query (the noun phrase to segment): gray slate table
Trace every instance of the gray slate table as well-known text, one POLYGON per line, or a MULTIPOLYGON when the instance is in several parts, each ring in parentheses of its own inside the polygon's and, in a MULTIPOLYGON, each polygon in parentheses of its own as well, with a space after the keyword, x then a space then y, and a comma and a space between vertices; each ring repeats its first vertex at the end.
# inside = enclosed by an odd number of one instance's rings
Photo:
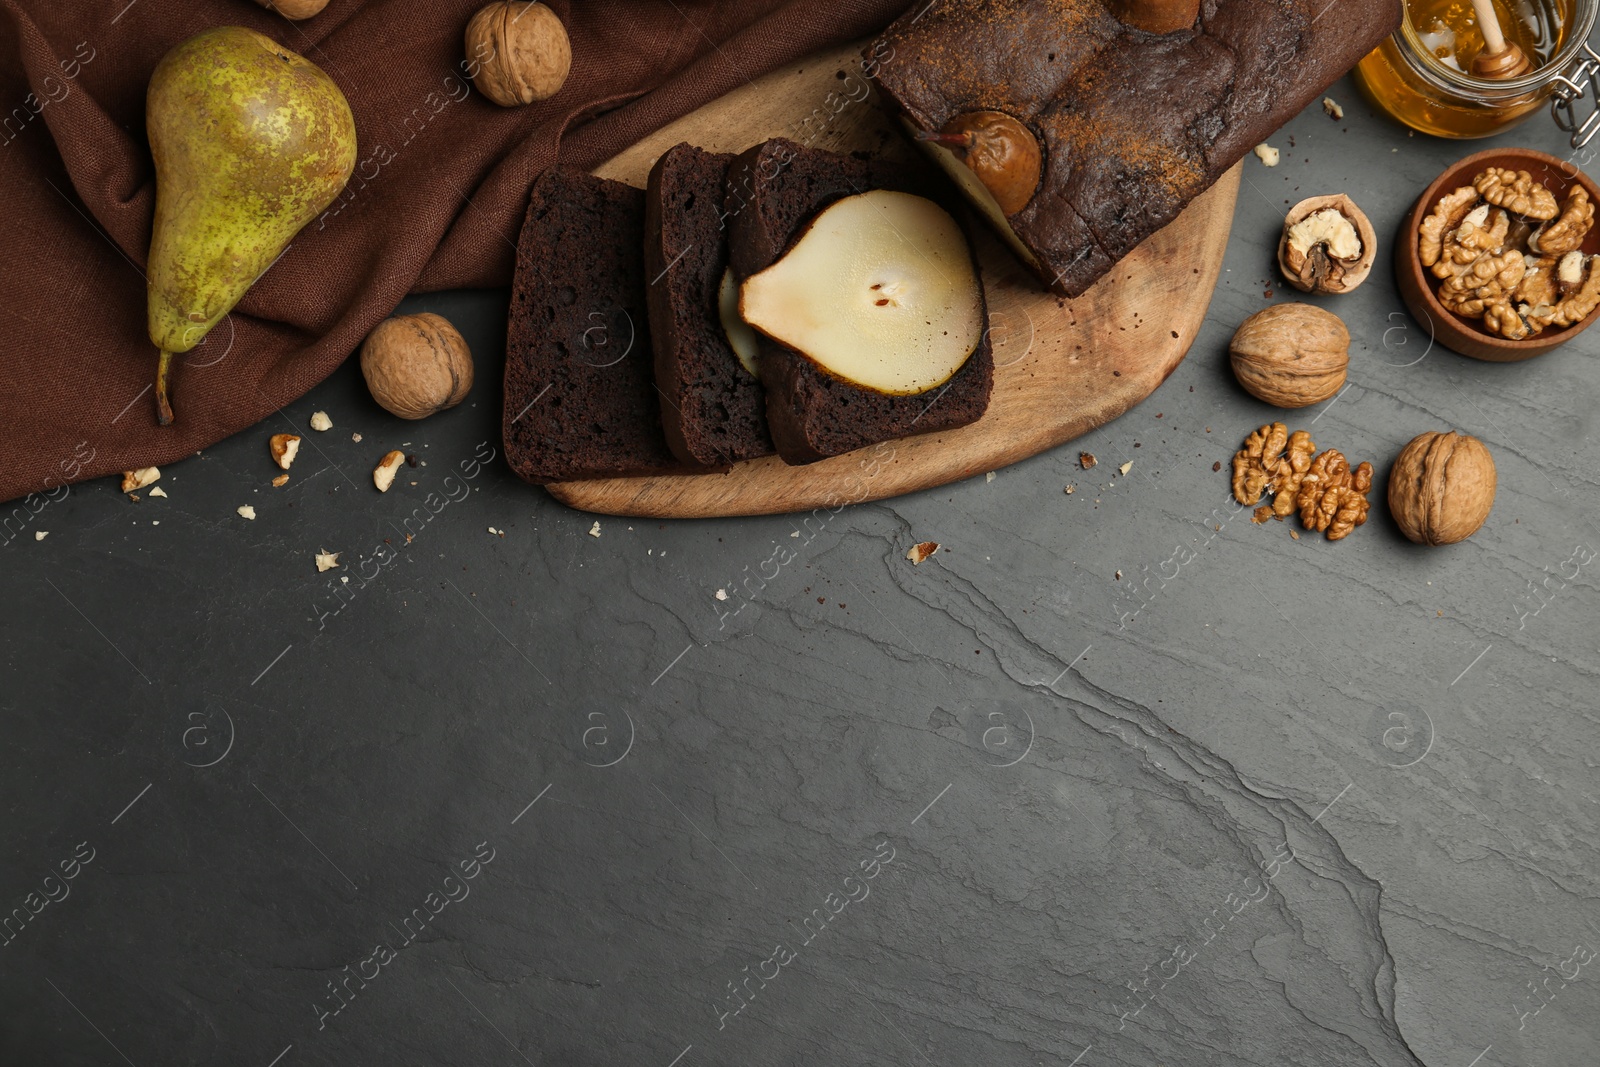
MULTIPOLYGON (((1282 211, 1305 195, 1346 191, 1367 211, 1386 244, 1415 195, 1449 162, 1483 146, 1416 137, 1373 114, 1345 80, 1340 123, 1314 105, 1277 136, 1278 168, 1248 158, 1227 260, 1203 334, 1171 380, 1136 410, 1075 444, 960 484, 815 520, 631 521, 574 513, 515 479, 498 457, 504 293, 443 294, 406 301, 460 323, 477 355, 480 381, 466 405, 420 424, 401 424, 370 402, 354 362, 279 416, 164 472, 165 497, 132 503, 105 479, 41 508, 0 550, 5 675, 0 912, 14 915, 0 950, 0 1062, 7 1064, 465 1064, 1380 1065, 1589 1067, 1600 1044, 1598 565, 1596 489, 1600 331, 1525 365, 1480 364, 1435 347, 1397 298, 1386 250, 1363 289, 1328 301, 1354 337, 1349 389, 1290 423, 1380 469, 1419 431, 1456 427, 1486 440, 1499 466, 1500 494, 1486 529, 1457 548, 1426 550, 1404 541, 1379 502, 1369 525, 1341 544, 1249 522, 1212 468, 1275 413, 1232 383, 1224 348, 1239 321, 1287 293, 1272 262, 1282 211), (288 487, 272 489, 266 435, 293 429, 306 437, 288 487), (386 496, 371 489, 370 468, 391 447, 418 457, 386 496), (920 567, 904 557, 922 539, 946 546, 920 567), (342 568, 318 574, 317 550, 341 553, 342 568), (335 429, 305 431, 319 409, 335 429)), ((1542 114, 1502 141, 1571 155, 1542 114)))

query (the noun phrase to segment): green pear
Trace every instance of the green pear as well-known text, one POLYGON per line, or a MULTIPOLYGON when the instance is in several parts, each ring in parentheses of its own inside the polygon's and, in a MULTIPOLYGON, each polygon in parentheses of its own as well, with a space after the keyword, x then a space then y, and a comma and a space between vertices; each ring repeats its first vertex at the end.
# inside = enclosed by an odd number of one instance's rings
POLYGON ((157 414, 162 426, 172 422, 168 385, 173 356, 195 348, 282 253, 298 231, 338 198, 351 174, 358 154, 354 119, 343 93, 319 67, 261 34, 241 27, 217 27, 179 44, 164 57, 151 78, 147 98, 147 128, 156 170, 157 196, 148 269, 148 330, 160 354, 156 385, 157 414))

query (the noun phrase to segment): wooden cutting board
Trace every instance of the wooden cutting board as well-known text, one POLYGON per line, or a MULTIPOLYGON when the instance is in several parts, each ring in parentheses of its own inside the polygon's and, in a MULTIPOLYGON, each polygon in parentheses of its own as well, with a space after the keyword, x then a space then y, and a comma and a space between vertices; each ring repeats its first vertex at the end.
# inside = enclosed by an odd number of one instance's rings
MULTIPOLYGON (((1217 279, 1234 211, 1240 168, 1236 166, 1165 228, 1145 241, 1088 292, 1070 302, 1045 292, 995 237, 979 225, 978 252, 987 294, 996 370, 992 399, 984 418, 958 430, 901 439, 805 466, 788 466, 774 456, 739 464, 726 473, 599 479, 550 484, 547 491, 570 507, 602 514, 650 518, 756 515, 832 508, 926 489, 1003 467, 1073 439, 1112 420, 1151 394, 1176 369, 1199 330, 1217 279)), ((684 140, 712 151, 737 152, 776 135, 832 151, 865 150, 915 166, 931 166, 890 125, 874 101, 863 101, 859 44, 822 54, 766 76, 675 122, 596 169, 595 174, 643 187, 653 162, 668 148, 684 140)))

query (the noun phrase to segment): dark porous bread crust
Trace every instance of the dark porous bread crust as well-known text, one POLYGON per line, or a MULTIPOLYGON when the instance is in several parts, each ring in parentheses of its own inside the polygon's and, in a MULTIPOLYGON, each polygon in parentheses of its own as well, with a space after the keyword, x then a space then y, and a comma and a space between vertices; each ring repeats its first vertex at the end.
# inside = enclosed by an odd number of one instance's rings
POLYGON ((915 5, 867 49, 866 58, 886 107, 920 130, 941 130, 953 117, 974 110, 999 110, 1022 120, 1040 142, 1045 169, 1034 198, 1007 221, 1037 262, 1031 265, 1044 283, 1067 297, 1080 295, 1141 241, 1166 224, 1256 144, 1264 141, 1399 25, 1402 4, 1388 0, 1202 0, 1195 26, 1161 36, 1127 27, 1111 16, 1103 0, 971 0, 957 4, 915 5))
POLYGON ((641 249, 644 230, 644 191, 579 172, 551 170, 536 181, 519 243, 508 329, 504 397, 503 435, 507 459, 518 476, 536 484, 584 478, 657 473, 684 468, 666 446, 654 382, 641 249))
MULTIPOLYGON (((767 338, 762 339, 760 370, 766 394, 768 424, 778 453, 788 464, 808 463, 890 439, 955 428, 976 421, 986 410, 993 383, 992 347, 986 330, 977 350, 946 384, 922 394, 890 397, 841 380, 797 352, 767 338)), ((730 225, 730 258, 736 274, 743 279, 775 263, 816 214, 835 200, 880 187, 928 195, 921 169, 910 174, 882 163, 810 149, 784 139, 774 139, 745 152, 730 167, 724 206, 730 225)))
POLYGON ((732 349, 719 319, 718 294, 727 262, 727 234, 723 218, 724 184, 733 155, 709 153, 685 143, 667 150, 650 171, 646 196, 644 255, 655 374, 662 423, 669 449, 685 462, 714 468, 773 453, 765 412, 765 394, 759 381, 747 371, 732 349))

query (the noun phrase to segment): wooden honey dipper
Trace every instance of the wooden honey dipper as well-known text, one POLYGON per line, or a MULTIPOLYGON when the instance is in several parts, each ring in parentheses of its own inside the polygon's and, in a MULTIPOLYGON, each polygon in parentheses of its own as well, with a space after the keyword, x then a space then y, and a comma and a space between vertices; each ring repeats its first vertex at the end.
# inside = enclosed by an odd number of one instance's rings
POLYGON ((1516 43, 1506 41, 1500 27, 1499 20, 1490 0, 1471 0, 1484 40, 1484 49, 1471 61, 1471 72, 1474 76, 1487 79, 1506 79, 1518 77, 1528 72, 1531 67, 1528 57, 1516 43))

